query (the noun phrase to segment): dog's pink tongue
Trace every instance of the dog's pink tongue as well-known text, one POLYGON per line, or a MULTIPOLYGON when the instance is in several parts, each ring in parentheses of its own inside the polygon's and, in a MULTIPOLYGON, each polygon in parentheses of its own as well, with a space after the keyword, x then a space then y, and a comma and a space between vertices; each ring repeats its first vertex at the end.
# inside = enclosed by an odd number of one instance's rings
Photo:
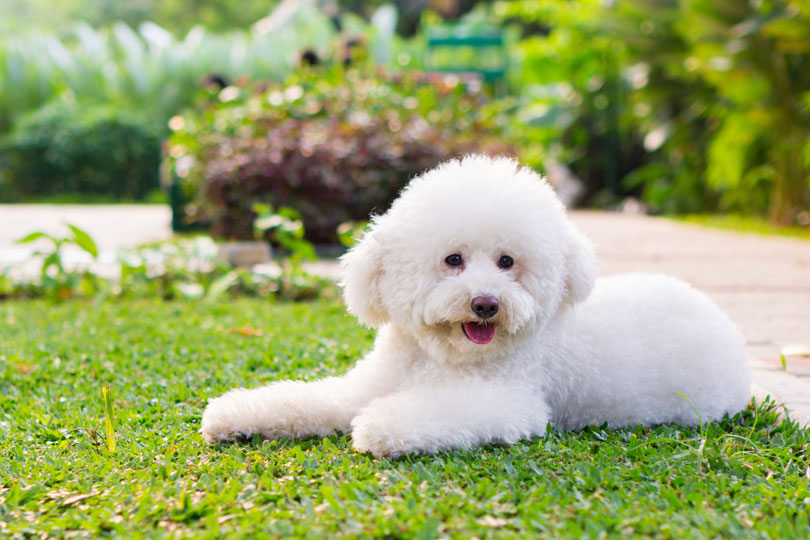
POLYGON ((463 328, 467 337, 476 344, 487 344, 493 339, 495 331, 495 325, 485 325, 472 322, 463 323, 463 328))

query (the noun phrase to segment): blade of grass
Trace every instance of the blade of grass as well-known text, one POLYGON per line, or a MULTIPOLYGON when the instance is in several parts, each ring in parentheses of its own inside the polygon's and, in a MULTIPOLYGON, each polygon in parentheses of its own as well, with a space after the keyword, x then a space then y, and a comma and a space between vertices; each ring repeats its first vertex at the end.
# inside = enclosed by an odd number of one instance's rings
POLYGON ((113 424, 111 390, 107 387, 103 385, 102 389, 105 411, 105 422, 106 442, 107 448, 110 453, 114 453, 116 448, 114 428, 113 424))

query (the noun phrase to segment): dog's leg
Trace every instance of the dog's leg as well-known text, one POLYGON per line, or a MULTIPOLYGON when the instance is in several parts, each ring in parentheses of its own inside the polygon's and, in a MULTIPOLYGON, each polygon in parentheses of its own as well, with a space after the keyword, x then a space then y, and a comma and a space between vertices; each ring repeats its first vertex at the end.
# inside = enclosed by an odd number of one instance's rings
POLYGON ((344 376, 326 378, 315 382, 292 381, 280 381, 255 389, 236 389, 210 401, 202 417, 201 432, 207 442, 228 441, 248 438, 256 434, 267 439, 286 437, 294 438, 323 437, 336 431, 349 432, 351 419, 372 400, 394 391, 406 372, 408 359, 401 354, 396 335, 391 332, 381 331, 372 352, 344 376))
POLYGON ((489 443, 511 444, 528 437, 544 434, 549 417, 546 405, 538 394, 520 385, 501 384, 484 381, 460 381, 451 387, 417 387, 375 400, 351 421, 354 447, 362 451, 369 451, 375 455, 395 458, 408 453, 434 453, 444 450, 468 448, 489 443))
POLYGON ((201 433, 207 442, 228 441, 247 439, 256 434, 269 440, 282 437, 301 438, 327 435, 337 430, 347 430, 355 404, 347 401, 346 381, 338 376, 312 382, 294 381, 279 381, 263 387, 252 389, 235 389, 209 401, 201 420, 201 433))

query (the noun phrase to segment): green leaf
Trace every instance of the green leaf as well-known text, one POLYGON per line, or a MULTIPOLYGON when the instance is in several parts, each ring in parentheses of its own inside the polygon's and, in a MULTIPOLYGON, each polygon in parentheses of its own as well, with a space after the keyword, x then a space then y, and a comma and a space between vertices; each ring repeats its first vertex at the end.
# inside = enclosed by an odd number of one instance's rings
POLYGON ((300 220, 301 216, 300 212, 293 208, 284 206, 278 209, 278 214, 287 218, 291 220, 300 220))
POLYGON ((52 239, 52 237, 46 233, 37 231, 38 232, 33 232, 17 240, 16 239, 16 243, 20 244, 32 242, 40 238, 47 238, 52 239))
POLYGON ((81 229, 71 224, 67 224, 73 233, 74 237, 73 242, 86 252, 93 256, 93 258, 98 258, 98 249, 96 244, 90 236, 90 235, 81 229))

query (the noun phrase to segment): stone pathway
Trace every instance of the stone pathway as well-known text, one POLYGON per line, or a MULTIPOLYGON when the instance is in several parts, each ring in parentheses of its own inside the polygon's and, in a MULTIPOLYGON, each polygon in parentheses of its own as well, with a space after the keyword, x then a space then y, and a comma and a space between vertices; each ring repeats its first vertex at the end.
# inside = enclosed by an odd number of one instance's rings
MULTIPOLYGON (((760 398, 768 394, 786 405, 794 419, 810 425, 810 358, 795 356, 786 357, 787 372, 782 370, 780 352, 789 347, 800 350, 810 348, 810 241, 721 231, 638 215, 583 211, 574 211, 571 217, 593 241, 600 257, 600 275, 631 271, 665 272, 679 277, 708 293, 732 318, 744 333, 754 374, 755 392, 760 398)), ((14 244, 14 240, 34 230, 64 232, 63 222, 72 223, 88 231, 98 244, 104 258, 109 259, 117 248, 166 239, 171 236, 168 207, 142 205, 98 206, 0 205, 0 267, 25 258, 28 248, 14 244)), ((323 260, 314 268, 318 272, 334 276, 335 264, 323 260)))

